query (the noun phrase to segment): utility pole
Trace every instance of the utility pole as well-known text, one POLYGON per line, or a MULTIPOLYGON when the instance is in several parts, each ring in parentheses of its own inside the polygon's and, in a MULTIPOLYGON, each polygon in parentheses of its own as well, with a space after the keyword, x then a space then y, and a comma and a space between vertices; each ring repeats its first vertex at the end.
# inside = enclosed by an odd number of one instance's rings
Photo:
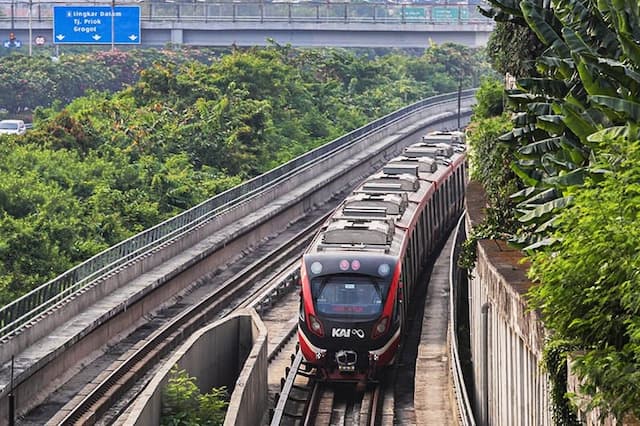
POLYGON ((462 83, 462 79, 460 76, 458 88, 457 105, 457 128, 460 132, 461 128, 461 101, 462 83))
POLYGON ((32 45, 33 41, 32 32, 32 0, 29 0, 29 17, 28 28, 29 36, 28 34, 29 40, 28 47, 29 51, 29 55, 31 58, 32 54, 32 45))
POLYGON ((11 361, 11 367, 10 388, 10 392, 8 396, 9 408, 9 426, 15 426, 15 406, 14 383, 14 357, 12 354, 11 361))

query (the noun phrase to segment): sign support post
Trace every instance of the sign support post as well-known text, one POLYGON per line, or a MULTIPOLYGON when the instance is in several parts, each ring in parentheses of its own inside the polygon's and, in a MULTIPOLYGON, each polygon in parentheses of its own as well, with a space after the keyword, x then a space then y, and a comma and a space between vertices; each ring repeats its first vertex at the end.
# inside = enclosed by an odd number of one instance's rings
POLYGON ((115 51, 115 0, 111 0, 111 51, 115 51))

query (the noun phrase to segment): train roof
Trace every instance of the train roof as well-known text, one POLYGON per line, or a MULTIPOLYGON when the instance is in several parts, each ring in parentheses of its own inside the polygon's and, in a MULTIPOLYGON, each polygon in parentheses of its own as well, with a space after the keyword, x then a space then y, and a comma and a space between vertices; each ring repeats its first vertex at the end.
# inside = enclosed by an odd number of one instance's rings
POLYGON ((421 142, 407 147, 401 155, 393 159, 378 172, 368 178, 349 196, 342 202, 323 226, 321 230, 307 250, 305 256, 315 259, 324 256, 334 257, 340 253, 375 253, 397 257, 401 252, 406 230, 410 228, 421 205, 431 196, 439 182, 449 171, 452 164, 463 160, 464 156, 460 132, 437 132, 438 141, 421 142))

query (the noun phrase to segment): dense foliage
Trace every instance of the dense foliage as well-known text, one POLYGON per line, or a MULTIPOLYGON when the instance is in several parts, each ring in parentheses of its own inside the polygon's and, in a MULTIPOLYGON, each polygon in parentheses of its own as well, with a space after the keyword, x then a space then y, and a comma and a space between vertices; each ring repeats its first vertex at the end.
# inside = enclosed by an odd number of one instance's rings
POLYGON ((483 81, 476 95, 477 103, 474 107, 472 119, 466 131, 469 149, 470 169, 470 178, 481 183, 485 190, 488 198, 485 221, 473 229, 468 239, 464 244, 459 263, 461 267, 472 269, 476 259, 475 247, 478 239, 489 238, 505 238, 516 229, 516 215, 514 203, 509 199, 509 195, 519 188, 517 179, 510 167, 513 157, 507 146, 497 141, 499 137, 510 129, 510 119, 508 113, 503 112, 503 88, 500 81, 486 78, 483 81))
POLYGON ((489 39, 487 47, 487 53, 494 69, 504 76, 507 73, 515 77, 520 78, 538 74, 534 63, 544 50, 544 46, 540 42, 533 31, 523 22, 508 22, 497 22, 496 26, 489 39))
POLYGON ((638 400, 640 393, 640 278, 640 258, 638 254, 640 206, 640 142, 619 145, 624 159, 616 165, 608 165, 612 168, 601 181, 587 181, 584 188, 576 192, 572 208, 564 210, 559 216, 556 234, 559 242, 553 251, 542 251, 533 255, 532 275, 545 285, 534 288, 533 301, 545 311, 545 323, 560 335, 573 337, 572 342, 580 342, 580 347, 589 349, 584 357, 578 357, 577 372, 588 375, 586 390, 597 397, 596 403, 605 403, 618 418, 630 412, 640 415, 638 400))
MULTIPOLYGON (((533 262, 530 275, 538 284, 532 294, 532 306, 542 311, 545 323, 552 332, 551 348, 560 345, 577 349, 575 365, 593 405, 622 419, 626 415, 640 416, 640 390, 638 378, 640 363, 637 323, 637 301, 640 297, 637 258, 638 233, 632 229, 639 219, 636 198, 640 99, 640 5, 634 0, 557 0, 550 2, 539 0, 489 0, 493 8, 486 12, 498 21, 527 25, 546 48, 537 58, 535 72, 518 80, 518 88, 507 94, 513 114, 513 129, 498 139, 508 144, 515 159, 510 165, 525 188, 513 195, 521 224, 514 236, 530 255, 533 262)), ((571 416, 555 419, 561 423, 571 423, 571 416)), ((508 53, 513 46, 503 45, 501 50, 508 53)), ((567 410, 555 410, 559 416, 567 410)))
MULTIPOLYGON (((0 279, 0 303, 4 304, 111 245, 176 214, 220 192, 398 108, 437 93, 455 91, 460 81, 468 88, 486 72, 478 52, 461 46, 446 45, 428 48, 421 57, 397 53, 370 58, 342 50, 296 50, 278 45, 263 49, 237 50, 209 62, 172 60, 172 52, 141 71, 137 80, 119 92, 93 91, 62 108, 59 102, 35 110, 34 129, 19 137, 0 135, 0 279)), ((37 75, 42 60, 34 58, 30 68, 37 75)), ((131 81, 124 79, 110 85, 114 88, 131 81)))
POLYGON ((176 365, 171 370, 168 382, 163 391, 161 409, 161 426, 216 426, 223 425, 228 404, 228 395, 225 387, 219 388, 214 388, 209 392, 202 394, 196 383, 196 379, 176 365))
POLYGON ((49 106, 55 102, 65 105, 74 99, 84 95, 87 90, 100 91, 117 91, 137 81, 141 70, 146 68, 156 61, 184 62, 189 60, 210 61, 212 52, 191 49, 182 51, 132 50, 127 52, 115 51, 101 51, 76 55, 63 55, 59 57, 12 55, 0 58, 0 110, 5 111, 5 115, 12 115, 26 111, 33 111, 36 107, 49 106))

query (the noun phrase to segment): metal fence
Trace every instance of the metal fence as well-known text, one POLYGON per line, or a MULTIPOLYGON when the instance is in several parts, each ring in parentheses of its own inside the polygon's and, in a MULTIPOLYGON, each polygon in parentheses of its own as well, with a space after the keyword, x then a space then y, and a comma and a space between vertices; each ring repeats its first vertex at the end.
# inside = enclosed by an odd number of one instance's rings
MULTIPOLYGON (((268 172, 224 192, 170 219, 144 231, 106 250, 35 289, 0 309, 0 338, 9 336, 22 326, 38 319, 43 314, 100 278, 125 267, 136 259, 162 245, 176 240, 189 231, 200 226, 222 212, 238 204, 309 163, 367 134, 377 128, 406 115, 432 105, 456 99, 458 93, 451 93, 425 99, 370 123, 268 172)), ((462 91, 461 97, 473 96, 475 89, 462 91)))
MULTIPOLYGON (((471 385, 465 378, 460 355, 458 335, 460 325, 458 321, 460 309, 465 309, 467 300, 463 300, 463 295, 461 290, 461 286, 467 286, 467 270, 458 266, 457 262, 461 251, 462 245, 466 238, 465 217, 467 212, 463 212, 455 229, 454 245, 450 257, 450 268, 449 275, 450 293, 449 297, 450 309, 449 334, 450 332, 450 352, 452 367, 452 373, 460 423, 463 426, 475 426, 477 423, 467 390, 471 385)), ((467 379, 472 380, 472 376, 467 379)))
MULTIPOLYGON (((293 2, 205 1, 181 2, 115 1, 115 6, 135 5, 140 7, 141 22, 164 22, 168 21, 181 22, 240 22, 244 21, 257 22, 293 22, 322 23, 329 22, 409 24, 484 23, 494 22, 478 13, 477 4, 403 4, 379 2, 365 3, 339 2, 293 2)), ((92 6, 112 5, 111 2, 46 2, 19 0, 0 0, 0 21, 16 22, 21 21, 52 21, 53 6, 73 5, 92 6)))

